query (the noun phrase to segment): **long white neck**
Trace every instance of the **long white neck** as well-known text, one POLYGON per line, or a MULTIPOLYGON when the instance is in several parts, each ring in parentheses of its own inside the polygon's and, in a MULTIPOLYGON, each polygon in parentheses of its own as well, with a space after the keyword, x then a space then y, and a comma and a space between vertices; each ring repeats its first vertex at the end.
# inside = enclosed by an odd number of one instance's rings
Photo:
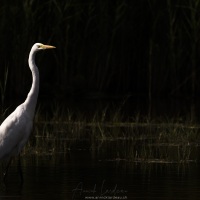
POLYGON ((30 69, 32 73, 32 85, 30 90, 24 103, 25 108, 28 112, 31 118, 35 117, 34 116, 35 109, 37 102, 38 95, 39 89, 39 72, 37 67, 35 63, 35 56, 36 52, 35 52, 32 50, 31 50, 28 61, 30 69))

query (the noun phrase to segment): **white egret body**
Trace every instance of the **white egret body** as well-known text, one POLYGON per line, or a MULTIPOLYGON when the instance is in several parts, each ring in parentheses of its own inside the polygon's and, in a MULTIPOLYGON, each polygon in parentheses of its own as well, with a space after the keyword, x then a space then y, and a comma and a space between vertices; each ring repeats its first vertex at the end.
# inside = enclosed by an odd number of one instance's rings
MULTIPOLYGON (((24 103, 23 103, 16 108, 13 113, 10 114, 4 121, 1 125, 0 128, 0 160, 9 158, 9 159, 13 157, 14 156, 18 155, 26 143, 28 139, 32 129, 34 114, 38 96, 39 88, 39 72, 37 67, 35 63, 35 56, 38 51, 48 49, 55 48, 54 46, 44 45, 40 43, 35 43, 37 44, 34 44, 30 52, 28 61, 30 69, 32 73, 32 85, 30 90, 24 103)), ((6 171, 5 176, 7 172, 7 168, 6 171)))

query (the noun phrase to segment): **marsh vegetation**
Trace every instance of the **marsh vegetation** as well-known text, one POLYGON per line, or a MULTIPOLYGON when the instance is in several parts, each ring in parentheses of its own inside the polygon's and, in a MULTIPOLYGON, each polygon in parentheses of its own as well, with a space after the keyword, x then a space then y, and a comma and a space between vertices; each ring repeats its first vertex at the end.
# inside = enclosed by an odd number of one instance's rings
POLYGON ((199 133, 199 96, 200 90, 198 78, 200 75, 199 66, 200 18, 199 12, 200 0, 180 1, 167 0, 162 2, 141 0, 137 2, 122 0, 113 2, 109 1, 68 1, 53 0, 35 1, 26 0, 12 2, 2 1, 0 8, 0 29, 1 33, 0 42, 0 70, 1 120, 20 103, 24 100, 30 88, 31 82, 30 72, 27 66, 28 51, 34 42, 42 42, 54 45, 58 48, 50 56, 45 54, 38 57, 37 61, 40 72, 41 83, 40 88, 39 105, 35 120, 34 131, 24 153, 44 154, 67 153, 74 148, 87 149, 93 152, 95 156, 101 159, 101 155, 106 155, 108 160, 119 160, 123 159, 132 162, 198 162, 199 133), (137 99, 145 98, 145 102, 136 108, 130 104, 125 108, 120 105, 107 105, 90 108, 89 112, 76 109, 76 101, 86 101, 92 99, 101 99, 123 98, 129 95, 137 99), (155 99, 165 99, 165 103, 175 99, 179 102, 174 106, 169 115, 165 114, 165 106, 161 105, 159 109, 163 114, 154 115, 154 109, 155 99), (65 106, 67 101, 74 101, 72 106, 65 106), (181 109, 183 103, 187 109, 181 109), (51 102, 62 102, 55 105, 51 102))
POLYGON ((200 137, 199 130, 200 128, 198 124, 183 121, 179 118, 174 119, 164 118, 152 119, 139 115, 126 119, 122 109, 110 109, 108 106, 103 109, 85 114, 67 110, 61 107, 54 108, 54 113, 51 118, 42 116, 39 109, 36 115, 34 129, 33 133, 29 142, 25 147, 24 154, 48 155, 65 154, 70 154, 70 152, 78 150, 83 151, 90 151, 95 160, 118 161, 122 160, 127 162, 162 163, 179 163, 198 162, 199 160, 200 137))

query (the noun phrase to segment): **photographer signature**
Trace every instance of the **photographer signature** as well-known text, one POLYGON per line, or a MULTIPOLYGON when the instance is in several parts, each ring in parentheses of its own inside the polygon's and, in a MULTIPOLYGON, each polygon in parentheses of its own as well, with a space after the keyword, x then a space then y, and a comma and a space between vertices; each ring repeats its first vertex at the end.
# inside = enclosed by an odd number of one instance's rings
POLYGON ((122 195, 128 192, 125 190, 120 188, 119 189, 117 184, 115 184, 111 187, 107 188, 105 184, 106 182, 107 181, 103 180, 100 186, 97 186, 97 184, 95 184, 90 188, 85 188, 83 182, 79 182, 76 187, 72 190, 73 196, 72 194, 72 199, 75 199, 75 197, 85 195, 89 195, 104 196, 108 195, 111 196, 122 195))

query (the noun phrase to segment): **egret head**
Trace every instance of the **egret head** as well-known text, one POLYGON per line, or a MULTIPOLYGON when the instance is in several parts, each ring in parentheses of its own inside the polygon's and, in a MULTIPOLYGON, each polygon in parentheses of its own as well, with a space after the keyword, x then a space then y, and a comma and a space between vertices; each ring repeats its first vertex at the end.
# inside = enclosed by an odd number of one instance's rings
POLYGON ((55 46, 47 45, 45 45, 41 43, 35 43, 32 48, 32 50, 36 52, 42 50, 50 49, 57 48, 55 46))

